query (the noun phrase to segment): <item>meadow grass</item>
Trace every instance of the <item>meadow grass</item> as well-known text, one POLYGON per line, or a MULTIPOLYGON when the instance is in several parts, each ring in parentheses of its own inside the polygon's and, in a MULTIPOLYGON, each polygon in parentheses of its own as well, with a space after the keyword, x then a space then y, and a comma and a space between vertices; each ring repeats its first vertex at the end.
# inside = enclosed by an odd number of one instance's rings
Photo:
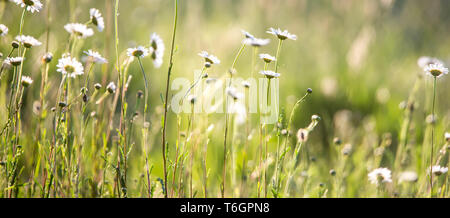
POLYGON ((448 32, 450 20, 446 12, 449 6, 445 1, 435 1, 432 8, 420 1, 348 1, 338 5, 332 1, 287 1, 283 4, 275 1, 178 1, 153 0, 148 2, 111 0, 91 1, 0 1, 0 94, 0 198, 118 198, 141 197, 150 198, 249 197, 253 198, 328 197, 449 197, 448 177, 450 136, 448 132, 450 117, 448 98, 448 32), (421 14, 427 25, 409 15, 411 11, 421 14))

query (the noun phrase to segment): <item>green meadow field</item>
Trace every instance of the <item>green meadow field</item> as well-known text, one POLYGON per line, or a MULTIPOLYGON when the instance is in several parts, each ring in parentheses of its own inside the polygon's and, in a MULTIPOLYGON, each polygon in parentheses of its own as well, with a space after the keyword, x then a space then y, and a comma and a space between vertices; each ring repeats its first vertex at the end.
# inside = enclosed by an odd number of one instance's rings
POLYGON ((0 198, 298 198, 450 198, 448 173, 450 145, 450 78, 447 67, 450 63, 450 1, 384 0, 145 0, 0 0, 0 198))

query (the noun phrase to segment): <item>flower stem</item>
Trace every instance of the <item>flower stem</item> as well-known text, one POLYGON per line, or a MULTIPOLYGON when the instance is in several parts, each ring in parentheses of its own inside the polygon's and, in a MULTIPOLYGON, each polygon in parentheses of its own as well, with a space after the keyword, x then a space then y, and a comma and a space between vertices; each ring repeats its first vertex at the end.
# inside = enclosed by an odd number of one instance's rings
MULTIPOLYGON (((433 163, 434 143, 434 139, 435 123, 432 124, 431 137, 431 146, 430 165, 430 197, 433 197, 433 174, 432 169, 433 163)), ((435 119, 435 106, 436 94, 437 78, 435 75, 434 79, 433 90, 432 110, 432 117, 434 121, 435 119)))
POLYGON ((169 66, 167 76, 166 87, 164 103, 164 110, 163 125, 162 146, 163 165, 164 169, 164 184, 165 188, 163 189, 164 191, 164 197, 166 198, 168 197, 167 192, 167 169, 166 164, 167 166, 166 159, 166 124, 167 120, 168 102, 168 97, 170 81, 170 78, 173 65, 173 61, 174 45, 176 36, 176 32, 178 16, 178 0, 174 0, 175 2, 175 7, 174 22, 172 38, 170 57, 169 62, 169 66))

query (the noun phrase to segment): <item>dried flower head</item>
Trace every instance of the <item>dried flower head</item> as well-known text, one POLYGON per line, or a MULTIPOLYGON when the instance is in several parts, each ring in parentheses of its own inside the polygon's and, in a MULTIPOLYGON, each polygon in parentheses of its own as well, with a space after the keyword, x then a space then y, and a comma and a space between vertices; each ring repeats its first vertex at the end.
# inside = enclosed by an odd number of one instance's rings
POLYGON ((424 69, 427 74, 434 77, 441 77, 443 75, 448 74, 448 68, 444 67, 445 66, 441 63, 434 63, 436 64, 431 64, 425 67, 424 69))
POLYGON ((0 24, 0 37, 1 37, 5 36, 8 32, 9 31, 8 27, 3 24, 0 24))
POLYGON ((32 36, 20 35, 18 37, 17 35, 15 39, 20 43, 23 44, 26 48, 30 48, 35 46, 39 46, 43 44, 32 36))
POLYGON ((22 76, 21 81, 22 85, 25 87, 27 87, 33 83, 33 81, 31 77, 26 76, 22 76))
POLYGON ((198 55, 204 58, 206 62, 212 65, 213 64, 220 64, 220 60, 215 56, 210 54, 207 53, 209 52, 203 51, 198 54, 198 55))
POLYGON ((273 71, 267 70, 263 71, 258 72, 263 75, 267 78, 269 79, 276 78, 280 76, 280 74, 273 71))
POLYGON ((368 174, 369 180, 372 184, 379 185, 382 183, 388 183, 392 182, 391 176, 391 172, 389 169, 385 168, 378 168, 376 169, 375 169, 368 174))
POLYGON ((127 51, 127 55, 130 57, 137 57, 141 58, 145 57, 149 55, 149 50, 143 46, 137 46, 139 47, 132 48, 128 48, 127 51))
POLYGON ((94 33, 92 29, 87 27, 85 24, 77 23, 69 23, 64 26, 65 30, 71 34, 72 34, 78 37, 79 38, 86 38, 92 36, 94 33))
POLYGON ((165 49, 165 45, 164 45, 163 41, 159 35, 155 33, 151 33, 153 34, 150 37, 150 51, 153 62, 155 68, 159 68, 162 65, 163 61, 163 57, 165 49))
POLYGON ((25 10, 32 12, 30 13, 39 12, 43 5, 42 4, 39 0, 11 0, 15 3, 23 8, 24 7, 27 9, 25 10))
POLYGON ((275 57, 268 54, 259 54, 259 58, 263 60, 263 61, 267 63, 271 63, 271 62, 276 60, 276 59, 275 57))
POLYGON ((90 11, 90 17, 92 24, 94 24, 97 28, 99 32, 101 32, 103 31, 105 26, 103 17, 99 10, 95 8, 91 8, 90 11))
POLYGON ((89 51, 84 51, 85 54, 90 58, 92 62, 102 64, 108 63, 108 61, 97 52, 92 50, 87 50, 89 51))
POLYGON ((64 75, 75 78, 77 75, 81 75, 84 74, 83 67, 81 63, 76 60, 78 59, 70 57, 70 55, 66 54, 62 56, 62 58, 58 60, 58 64, 56 65, 57 69, 57 72, 61 72, 64 75))
POLYGON ((288 30, 284 30, 283 32, 280 28, 276 29, 272 28, 268 28, 270 29, 266 32, 268 33, 276 36, 281 40, 289 39, 294 40, 298 39, 297 38, 297 36, 288 32, 288 30))

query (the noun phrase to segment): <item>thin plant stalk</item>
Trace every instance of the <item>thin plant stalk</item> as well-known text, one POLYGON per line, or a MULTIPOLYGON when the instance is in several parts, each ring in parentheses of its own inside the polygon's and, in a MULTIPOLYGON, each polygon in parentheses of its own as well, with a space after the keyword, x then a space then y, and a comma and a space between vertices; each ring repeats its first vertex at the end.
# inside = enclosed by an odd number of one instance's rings
POLYGON ((178 16, 178 0, 174 0, 175 2, 175 8, 174 21, 172 39, 170 57, 169 62, 169 66, 167 75, 166 88, 164 102, 164 112, 163 123, 162 144, 163 168, 164 172, 164 197, 166 198, 168 197, 167 192, 167 178, 166 147, 166 128, 168 105, 168 98, 170 82, 170 78, 173 65, 173 61, 174 45, 175 41, 177 24, 178 16))
MULTIPOLYGON (((433 122, 431 132, 431 145, 430 164, 430 197, 433 197, 433 174, 432 169, 433 163, 434 145, 434 137, 435 125, 433 122)), ((432 110, 432 119, 435 120, 435 108, 436 94, 437 78, 438 77, 434 76, 433 87, 433 91, 432 110)))

